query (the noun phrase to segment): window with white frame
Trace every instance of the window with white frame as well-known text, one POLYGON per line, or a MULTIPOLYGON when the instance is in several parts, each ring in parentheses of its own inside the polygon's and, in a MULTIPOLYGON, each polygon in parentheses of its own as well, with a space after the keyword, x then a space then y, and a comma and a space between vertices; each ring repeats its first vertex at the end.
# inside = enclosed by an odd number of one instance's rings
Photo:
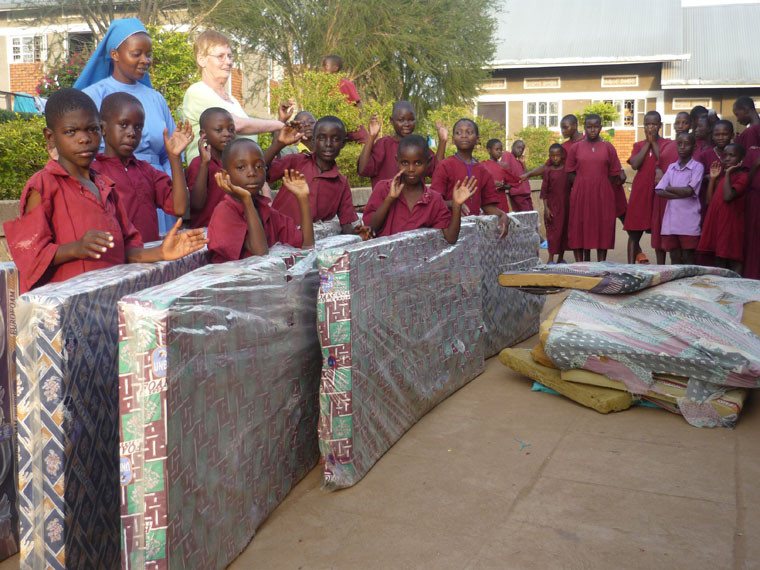
POLYGON ((19 36, 11 38, 11 50, 12 54, 11 63, 31 63, 43 61, 44 57, 44 51, 46 47, 46 38, 42 35, 36 35, 32 36, 19 36))
POLYGON ((549 128, 558 128, 559 124, 559 102, 526 102, 525 126, 534 127, 545 126, 549 128))
POLYGON ((610 126, 614 128, 631 128, 636 127, 636 99, 621 99, 619 100, 602 100, 602 102, 614 105, 618 114, 618 119, 611 124, 610 126))

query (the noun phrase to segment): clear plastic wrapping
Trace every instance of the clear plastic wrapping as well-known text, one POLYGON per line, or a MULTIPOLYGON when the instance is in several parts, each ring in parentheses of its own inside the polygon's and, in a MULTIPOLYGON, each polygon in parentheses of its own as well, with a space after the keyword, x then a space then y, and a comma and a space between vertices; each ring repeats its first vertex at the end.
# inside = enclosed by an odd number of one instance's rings
POLYGON ((49 284, 21 296, 16 304, 18 388, 16 405, 18 437, 19 505, 22 568, 113 568, 119 561, 119 501, 116 475, 118 471, 118 300, 124 295, 174 279, 205 264, 208 255, 205 249, 178 260, 151 264, 129 264, 86 273, 64 282, 49 284))
POLYGON ((499 240, 498 220, 497 216, 473 216, 464 219, 476 223, 480 237, 478 245, 483 276, 482 281, 482 306, 485 331, 484 338, 486 359, 505 349, 537 333, 541 311, 546 298, 518 290, 498 286, 498 276, 505 271, 528 270, 540 264, 538 253, 540 241, 538 230, 538 212, 509 213, 509 232, 506 238, 499 240))
POLYGON ((319 434, 325 485, 332 489, 350 486, 359 481, 382 455, 415 423, 439 402, 477 376, 484 367, 482 334, 484 329, 481 307, 482 274, 478 250, 479 233, 474 224, 465 222, 462 226, 458 242, 452 246, 446 243, 440 230, 418 230, 319 253, 320 286, 317 319, 322 352, 319 434))

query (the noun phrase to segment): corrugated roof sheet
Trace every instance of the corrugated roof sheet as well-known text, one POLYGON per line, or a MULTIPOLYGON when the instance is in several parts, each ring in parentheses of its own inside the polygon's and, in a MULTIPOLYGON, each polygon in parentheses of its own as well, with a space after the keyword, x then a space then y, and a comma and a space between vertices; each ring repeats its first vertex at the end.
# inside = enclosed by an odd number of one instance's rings
POLYGON ((741 86, 760 85, 760 33, 757 28, 760 23, 760 4, 736 4, 728 5, 684 8, 684 40, 691 57, 687 61, 670 62, 663 65, 662 76, 662 86, 666 88, 689 87, 741 86))
POLYGON ((679 0, 508 0, 504 12, 499 15, 498 37, 502 39, 498 45, 493 67, 506 67, 564 65, 666 61, 682 58, 686 56, 682 35, 682 9, 679 0))

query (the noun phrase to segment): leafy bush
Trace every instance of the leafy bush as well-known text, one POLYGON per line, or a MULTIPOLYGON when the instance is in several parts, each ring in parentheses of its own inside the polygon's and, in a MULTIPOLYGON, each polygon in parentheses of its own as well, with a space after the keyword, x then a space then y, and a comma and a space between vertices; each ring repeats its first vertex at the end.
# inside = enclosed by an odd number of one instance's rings
POLYGON ((163 95, 167 102, 169 108, 176 117, 181 106, 185 92, 190 85, 198 81, 200 77, 198 71, 193 50, 193 43, 188 33, 182 32, 170 32, 154 26, 148 26, 148 31, 152 39, 153 51, 153 63, 150 70, 150 75, 153 88, 163 95))
POLYGON ((0 199, 18 199, 25 184, 30 177, 44 166, 49 159, 42 130, 45 125, 44 117, 36 115, 27 120, 11 120, 0 124, 0 199))
POLYGON ((585 107, 580 113, 575 113, 578 120, 579 127, 582 129, 586 118, 589 114, 596 114, 600 116, 602 120, 602 126, 610 126, 619 118, 619 114, 614 104, 602 102, 596 102, 585 107))
POLYGON ((358 143, 348 142, 341 151, 336 161, 339 171, 347 178, 349 183, 352 188, 370 186, 370 179, 359 176, 356 166, 358 158, 364 145, 358 143))
POLYGON ((72 87, 84 68, 89 58, 89 53, 82 52, 71 57, 60 58, 52 65, 48 67, 46 72, 38 84, 36 90, 38 95, 42 97, 48 97, 54 92, 63 87, 72 87))
POLYGON ((526 161, 526 168, 528 171, 545 163, 548 158, 548 151, 551 144, 559 141, 558 135, 544 126, 538 127, 525 127, 513 136, 509 143, 509 147, 505 147, 504 151, 509 152, 514 141, 521 140, 525 143, 526 147, 525 153, 526 161))
POLYGON ((34 117, 40 116, 36 113, 20 112, 11 111, 13 110, 0 109, 0 124, 10 121, 23 120, 28 120, 34 117))

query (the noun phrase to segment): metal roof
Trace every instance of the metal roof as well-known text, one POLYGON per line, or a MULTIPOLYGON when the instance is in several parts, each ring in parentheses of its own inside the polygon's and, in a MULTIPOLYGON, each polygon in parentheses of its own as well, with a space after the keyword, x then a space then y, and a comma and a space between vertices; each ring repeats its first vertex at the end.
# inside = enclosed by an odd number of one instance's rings
POLYGON ((661 83, 664 89, 683 88, 705 88, 739 86, 760 86, 760 35, 757 30, 760 19, 760 4, 724 4, 726 5, 684 8, 684 38, 687 50, 691 53, 691 58, 685 61, 669 62, 663 65, 661 83))
POLYGON ((503 68, 672 61, 689 57, 684 47, 682 31, 682 10, 680 0, 508 0, 503 11, 498 16, 497 38, 500 38, 492 67, 503 68))

